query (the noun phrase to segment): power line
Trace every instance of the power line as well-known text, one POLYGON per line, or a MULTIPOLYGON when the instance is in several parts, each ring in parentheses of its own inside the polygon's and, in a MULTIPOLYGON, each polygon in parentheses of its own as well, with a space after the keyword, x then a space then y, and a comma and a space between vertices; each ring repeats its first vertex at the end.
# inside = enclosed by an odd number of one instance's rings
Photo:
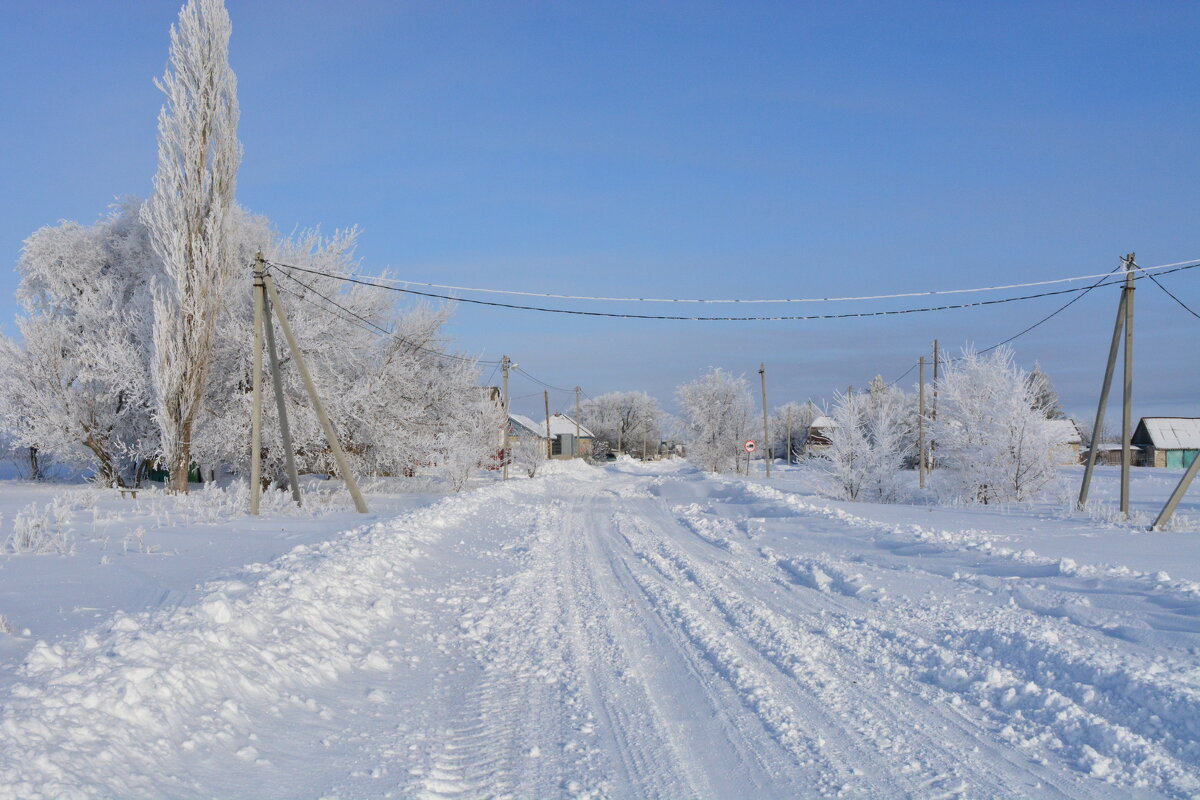
MULTIPOLYGON (((370 330, 362 325, 357 326, 369 332, 377 332, 415 349, 435 356, 473 364, 486 364, 499 365, 499 361, 473 359, 442 352, 425 347, 402 337, 364 317, 317 290, 311 285, 284 271, 279 269, 278 273, 304 287, 327 302, 370 327, 370 330)), ((298 292, 287 290, 288 293, 346 321, 351 322, 347 318, 321 306, 298 292)), ((337 277, 332 274, 327 277, 337 277)))
MULTIPOLYGON (((1155 284, 1178 304, 1195 317, 1200 318, 1200 315, 1158 281, 1156 277, 1146 272, 1146 276, 1150 278, 1155 284)), ((1144 272, 1146 271, 1134 262, 1134 265, 1144 272)))
POLYGON ((531 380, 548 389, 556 391, 574 393, 574 388, 569 388, 558 387, 547 383, 533 376, 521 367, 517 365, 516 370, 531 380))
MULTIPOLYGON (((762 299, 714 299, 630 297, 579 295, 474 287, 413 281, 382 276, 357 275, 353 277, 384 284, 400 284, 465 292, 599 302, 695 303, 706 304, 769 304, 862 301, 1000 291, 1058 284, 1104 277, 1105 273, 1092 274, 1029 282, 980 287, 945 290, 927 290, 875 295, 762 299)), ((1200 259, 1144 268, 1148 270, 1159 270, 1191 263, 1200 259)))
MULTIPOLYGON (((1105 279, 1121 269, 1121 264, 1099 278, 1100 280, 1088 287, 1082 289, 1082 291, 1063 305, 1026 328, 1002 341, 978 352, 979 355, 987 353, 1013 341, 1038 327, 1064 311, 1094 289, 1102 285, 1112 285, 1104 283, 1105 279)), ((900 376, 887 385, 893 386, 917 368, 919 362, 914 364, 900 376)), ((948 359, 942 359, 943 363, 952 363, 962 357, 956 357, 948 359)))
MULTIPOLYGON (((402 293, 456 302, 503 308, 569 315, 612 318, 682 321, 800 321, 876 317, 980 307, 1080 292, 1086 293, 1099 286, 1119 284, 1102 281, 1087 287, 1062 289, 1028 295, 930 307, 836 314, 738 317, 730 316, 705 317, 699 316, 649 315, 573 310, 521 305, 454 297, 375 283, 351 276, 340 276, 294 265, 274 264, 279 266, 349 282, 402 293)), ((1200 267, 1200 262, 1176 267, 1163 274, 1200 267)))

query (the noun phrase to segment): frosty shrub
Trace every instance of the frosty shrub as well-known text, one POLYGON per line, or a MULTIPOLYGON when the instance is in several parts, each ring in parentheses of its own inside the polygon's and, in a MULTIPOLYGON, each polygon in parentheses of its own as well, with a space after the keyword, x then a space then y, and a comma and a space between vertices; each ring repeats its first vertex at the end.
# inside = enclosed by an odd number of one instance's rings
POLYGON ((13 530, 8 539, 8 546, 15 553, 48 554, 59 554, 66 555, 74 553, 74 543, 70 527, 71 510, 68 504, 57 498, 43 507, 36 503, 32 503, 19 510, 14 519, 13 530))
POLYGON ((750 436, 754 404, 745 378, 734 376, 717 368, 695 381, 679 387, 677 394, 681 406, 689 459, 702 469, 711 472, 722 472, 739 466, 744 441, 750 436))
POLYGON ((657 443, 661 438, 661 431, 664 415, 657 401, 643 391, 608 393, 586 401, 580 409, 580 420, 597 438, 616 443, 616 452, 628 451, 641 446, 643 441, 657 443))
POLYGON ((524 471, 531 478, 535 477, 538 470, 547 459, 546 442, 537 438, 525 436, 517 439, 510 449, 510 457, 517 468, 524 471))
POLYGON ((7 617, 0 613, 0 635, 11 635, 13 631, 11 624, 7 617))
POLYGON ((876 379, 869 392, 839 395, 830 415, 836 425, 829 431, 830 447, 821 454, 821 464, 832 480, 835 492, 844 499, 890 503, 898 500, 902 486, 902 471, 914 448, 909 423, 910 399, 901 391, 883 384, 882 379, 876 379))
POLYGON ((1014 363, 1013 350, 1002 346, 984 356, 967 349, 960 359, 950 363, 939 382, 939 416, 932 427, 940 469, 934 472, 939 492, 947 500, 987 504, 1028 501, 1051 486, 1058 478, 1056 452, 1065 442, 1048 422, 1036 383, 1029 380, 1028 374, 1014 363))

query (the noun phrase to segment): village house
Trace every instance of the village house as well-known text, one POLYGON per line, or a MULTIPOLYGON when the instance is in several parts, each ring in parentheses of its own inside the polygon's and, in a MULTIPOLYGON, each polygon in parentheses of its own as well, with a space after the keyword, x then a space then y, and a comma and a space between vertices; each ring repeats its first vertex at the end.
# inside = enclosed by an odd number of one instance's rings
POLYGON ((1189 466, 1200 451, 1200 418, 1166 417, 1143 417, 1138 423, 1130 442, 1139 447, 1145 454, 1139 465, 1172 468, 1183 468, 1189 466))
POLYGON ((832 418, 822 415, 815 418, 810 424, 802 445, 803 451, 806 455, 820 453, 828 449, 832 444, 830 437, 831 432, 839 426, 832 418))
POLYGON ((565 414, 555 413, 549 418, 549 429, 551 440, 551 458, 565 459, 586 457, 591 454, 594 437, 592 432, 573 418, 565 414))
POLYGON ((1057 461, 1060 465, 1071 465, 1080 463, 1083 450, 1082 445, 1082 434, 1076 422, 1072 418, 1048 420, 1049 425, 1061 443, 1058 448, 1057 461))

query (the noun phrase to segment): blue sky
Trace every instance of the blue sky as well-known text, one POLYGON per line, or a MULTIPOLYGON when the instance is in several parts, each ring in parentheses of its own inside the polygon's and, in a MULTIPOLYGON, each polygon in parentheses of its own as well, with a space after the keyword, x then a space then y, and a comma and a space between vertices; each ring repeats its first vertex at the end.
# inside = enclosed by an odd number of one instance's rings
MULTIPOLYGON (((390 270, 411 280, 568 293, 758 297, 877 293, 1013 282, 1108 270, 1130 249, 1144 266, 1200 257, 1197 211, 1200 6, 1193 3, 436 3, 227 1, 234 24, 231 59, 239 78, 244 156, 238 200, 286 231, 296 225, 361 226, 363 271, 390 270)), ((6 3, 0 41, 0 174, 0 253, 11 266, 31 231, 64 218, 91 222, 118 194, 147 195, 155 165, 155 116, 162 100, 151 80, 165 68, 168 28, 179 8, 174 2, 24 2, 6 3)), ((451 328, 460 349, 492 359, 506 352, 544 381, 595 393, 644 388, 671 405, 675 387, 713 365, 753 374, 766 361, 773 405, 901 374, 938 337, 949 350, 1003 340, 1063 303, 1059 297, 982 309, 869 320, 766 323, 634 322, 532 314, 460 305, 451 328)), ((1197 320, 1146 281, 1137 292, 1137 412, 1200 415, 1197 320)), ((1014 344, 1022 364, 1042 363, 1073 412, 1092 414, 1116 301, 1115 289, 1102 289, 1014 344)), ((1199 269, 1162 280, 1200 311, 1199 269)), ((13 274, 0 270, 0 320, 14 317, 13 274)), ((515 378, 516 397, 541 389, 515 378)), ((517 409, 536 410, 541 397, 523 397, 517 409)), ((654 313, 654 305, 603 309, 654 313)))

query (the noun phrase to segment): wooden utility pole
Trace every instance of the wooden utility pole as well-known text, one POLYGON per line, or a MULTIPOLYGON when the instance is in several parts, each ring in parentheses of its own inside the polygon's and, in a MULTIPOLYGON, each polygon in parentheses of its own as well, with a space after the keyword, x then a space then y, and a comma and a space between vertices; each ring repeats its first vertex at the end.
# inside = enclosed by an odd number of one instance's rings
POLYGON ((502 451, 502 480, 508 480, 509 464, 508 437, 510 424, 509 407, 509 373, 511 361, 508 356, 504 355, 501 362, 503 375, 503 409, 504 417, 502 451))
POLYGON ((315 387, 302 352, 295 338, 270 274, 266 273, 263 277, 265 288, 292 354, 310 400, 317 415, 338 468, 359 513, 368 513, 368 509, 348 464, 346 458, 315 387))
POLYGON ((1131 253, 1126 257, 1125 266, 1126 273, 1124 291, 1125 299, 1125 321, 1123 387, 1122 454, 1120 506, 1125 519, 1129 519, 1130 507, 1130 485, 1132 421, 1133 326, 1134 320, 1134 282, 1133 271, 1135 255, 1131 253))
POLYGON ((921 356, 919 362, 919 405, 918 428, 918 456, 919 488, 925 488, 926 482, 925 438, 924 429, 925 407, 925 357, 921 356))
POLYGON ((1126 292, 1122 289, 1117 311, 1101 392, 1091 436, 1091 442, 1086 460, 1085 471, 1078 501, 1080 511, 1085 507, 1087 501, 1098 448, 1103 430, 1106 409, 1125 322, 1126 292))
POLYGON ((579 444, 580 436, 579 405, 580 388, 577 384, 575 388, 575 437, 573 450, 575 458, 580 456, 580 451, 579 444))
POLYGON ((792 465, 793 442, 792 441, 792 417, 790 411, 787 417, 787 455, 786 462, 789 466, 792 465))
POLYGON ((1133 301, 1134 282, 1133 273, 1135 255, 1131 252, 1123 259, 1126 276, 1120 299, 1095 421, 1093 426, 1083 480, 1080 491, 1078 505, 1081 510, 1087 502, 1098 447, 1103 434, 1104 418, 1117 359, 1117 354, 1124 338, 1122 433, 1122 444, 1120 506, 1122 514, 1128 519, 1129 513, 1129 485, 1132 454, 1130 444, 1132 433, 1133 301))
POLYGON ((938 392, 939 370, 940 360, 938 339, 933 339, 933 374, 931 420, 936 420, 938 407, 938 392))
POLYGON ((265 293, 263 277, 263 257, 260 251, 256 257, 256 263, 253 279, 254 309, 254 339, 252 359, 252 427, 250 483, 250 513, 255 516, 259 515, 262 488, 261 483, 261 439, 262 399, 261 376, 262 370, 263 316, 265 293))
POLYGON ((263 305, 264 328, 277 408, 277 412, 286 467, 294 500, 300 507, 301 501, 298 473, 295 462, 294 453, 284 394, 278 355, 275 341, 269 301, 264 292, 262 299, 263 305))
POLYGON ((770 447, 768 423, 767 398, 765 384, 765 364, 761 363, 759 371, 761 387, 763 426, 763 452, 766 478, 770 478, 770 447))
POLYGON ((546 454, 548 459, 552 457, 552 441, 550 427, 550 418, 548 394, 548 390, 544 390, 544 396, 546 420, 545 422, 546 436, 546 454))

